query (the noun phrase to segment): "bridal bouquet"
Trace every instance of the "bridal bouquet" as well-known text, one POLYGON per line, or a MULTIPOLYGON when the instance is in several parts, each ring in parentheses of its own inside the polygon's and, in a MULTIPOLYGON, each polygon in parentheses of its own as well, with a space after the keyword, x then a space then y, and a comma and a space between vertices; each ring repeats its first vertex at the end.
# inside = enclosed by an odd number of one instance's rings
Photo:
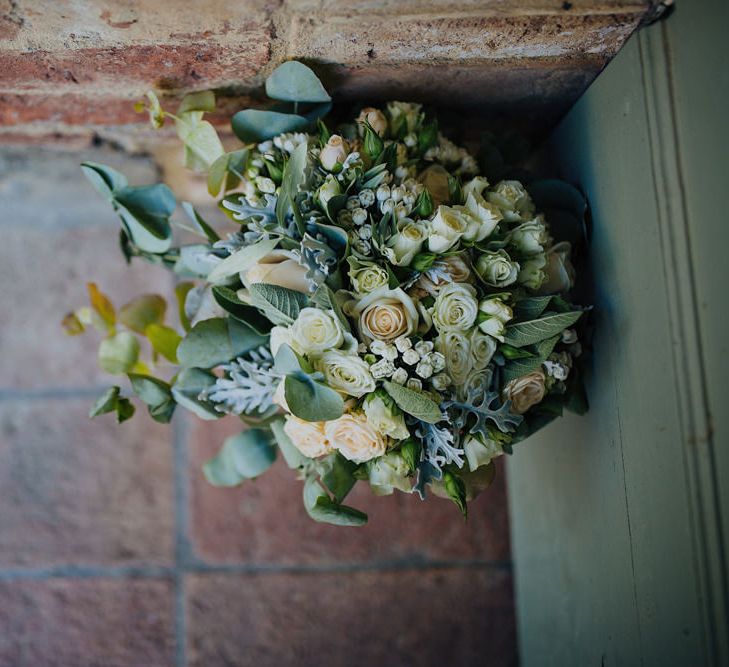
MULTIPOLYGON (((177 201, 166 185, 130 186, 122 174, 106 166, 85 162, 82 170, 121 218, 120 246, 128 260, 136 256, 166 266, 184 279, 177 287, 180 330, 165 323, 166 303, 160 295, 143 295, 117 310, 93 283, 89 285, 91 305, 69 314, 63 323, 70 334, 81 333, 91 325, 103 333, 97 358, 104 371, 127 376, 132 390, 158 422, 168 422, 178 405, 209 421, 230 415, 246 423, 203 468, 211 484, 231 487, 263 474, 279 452, 304 482, 304 505, 312 519, 342 525, 362 525, 368 517, 342 501, 357 481, 367 482, 375 494, 427 492, 452 499, 465 515, 468 501, 493 480, 493 460, 567 409, 585 409, 579 366, 583 309, 564 299, 574 282, 570 241, 577 241, 586 203, 575 189, 560 181, 489 180, 479 173, 479 161, 439 133, 437 123, 416 104, 392 102, 381 108, 363 108, 357 117, 330 127, 321 120, 331 109, 330 97, 312 70, 297 62, 286 62, 266 80, 266 93, 278 103, 266 110, 249 109, 233 115, 232 129, 244 146, 226 153, 214 127, 203 116, 216 105, 212 92, 186 96, 175 114, 164 111, 152 92, 144 105, 157 128, 171 119, 184 146, 187 166, 206 173, 209 193, 237 227, 223 238, 189 203, 181 204, 189 222, 171 221, 177 201), (203 241, 172 247, 172 226, 197 232, 203 241)), ((134 406, 116 385, 99 397, 90 415, 115 412, 120 422, 133 415, 134 406)), ((498 145, 492 138, 481 162, 493 167, 498 145)))

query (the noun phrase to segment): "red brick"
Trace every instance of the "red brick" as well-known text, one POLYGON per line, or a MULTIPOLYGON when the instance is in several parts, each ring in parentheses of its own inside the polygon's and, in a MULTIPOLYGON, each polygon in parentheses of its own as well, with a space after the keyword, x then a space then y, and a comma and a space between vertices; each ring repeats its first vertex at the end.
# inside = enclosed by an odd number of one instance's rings
POLYGON ((7 667, 67 667, 94 666, 115 667, 169 667, 173 662, 174 647, 173 630, 173 603, 170 583, 165 581, 143 580, 46 580, 30 581, 0 582, 0 664, 7 667))
POLYGON ((192 576, 188 578, 188 653, 190 666, 211 667, 226 665, 265 667, 300 665, 409 667, 443 665, 504 667, 517 665, 514 611, 510 575, 505 572, 463 569, 458 570, 192 576))
POLYGON ((346 502, 368 513, 370 521, 366 527, 347 528, 318 524, 309 518, 302 505, 302 484, 281 460, 263 476, 236 489, 214 488, 205 481, 200 470, 202 463, 216 452, 225 437, 240 427, 236 419, 225 419, 219 422, 195 422, 191 427, 191 504, 192 544, 197 556, 209 562, 308 564, 360 563, 376 561, 455 560, 484 560, 507 561, 509 557, 509 536, 504 476, 499 474, 496 483, 471 505, 468 523, 464 522, 457 508, 449 501, 434 497, 422 502, 417 496, 398 493, 388 497, 374 497, 365 483, 358 483, 346 502))
POLYGON ((169 564, 173 558, 173 521, 170 431, 142 413, 120 427, 109 414, 89 421, 87 413, 93 398, 22 402, 4 401, 0 406, 0 567, 27 566, 37 567, 68 564, 92 565, 169 564))

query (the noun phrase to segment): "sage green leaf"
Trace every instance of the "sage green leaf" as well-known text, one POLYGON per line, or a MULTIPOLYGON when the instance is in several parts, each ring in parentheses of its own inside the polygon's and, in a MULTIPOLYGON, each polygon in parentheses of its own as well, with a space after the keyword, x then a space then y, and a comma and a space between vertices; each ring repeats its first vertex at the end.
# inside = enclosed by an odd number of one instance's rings
POLYGON ((333 420, 338 418, 344 413, 344 403, 341 395, 329 387, 314 380, 303 372, 293 375, 287 375, 284 381, 284 392, 286 403, 293 414, 303 420, 312 422, 333 420))
POLYGON ((192 244, 179 247, 179 257, 174 266, 173 270, 178 276, 204 278, 215 268, 220 260, 210 252, 210 246, 205 244, 192 244))
POLYGON ((245 353, 266 343, 267 339, 245 324, 233 318, 213 318, 198 322, 181 341, 177 349, 177 356, 180 364, 186 367, 211 368, 231 360, 245 353))
POLYGON ((341 503, 354 486, 357 481, 354 476, 354 472, 357 468, 357 464, 347 459, 338 452, 337 451, 319 464, 324 468, 321 474, 321 480, 334 497, 337 503, 341 503))
POLYGON ((448 496, 458 507, 462 513, 465 520, 467 516, 466 487, 462 479, 457 475, 447 470, 443 471, 442 485, 448 496))
POLYGON ((176 351, 182 338, 175 330, 170 327, 155 323, 146 326, 144 333, 151 345, 154 351, 172 363, 178 363, 176 351))
POLYGON ((312 125, 316 123, 321 122, 320 119, 327 115, 332 110, 332 101, 328 102, 325 102, 314 105, 311 109, 304 111, 300 109, 300 114, 304 116, 312 125))
POLYGON ((252 245, 244 247, 223 260, 212 270, 208 276, 208 281, 212 283, 218 283, 233 275, 246 271, 268 254, 275 249, 280 240, 275 238, 273 239, 263 239, 252 245))
POLYGON ((190 202, 182 202, 181 207, 191 220, 201 231, 210 243, 214 243, 220 240, 220 236, 217 233, 200 215, 190 202))
POLYGON ((89 413, 89 418, 93 418, 97 416, 115 411, 120 394, 120 386, 113 386, 109 388, 96 400, 89 413))
POLYGON ((341 526, 360 526, 367 524, 367 514, 348 506, 341 505, 329 498, 315 478, 311 477, 304 482, 303 498, 305 509, 311 518, 318 522, 341 526))
POLYGON ((532 320, 538 318, 546 309, 554 297, 550 295, 548 296, 535 296, 519 300, 514 306, 513 310, 515 319, 522 320, 532 320))
POLYGON ((282 133, 304 131, 311 123, 304 117, 297 114, 292 114, 251 109, 236 112, 233 117, 231 123, 234 134, 245 144, 258 143, 272 138, 282 133))
POLYGON ((204 464, 203 471, 206 478, 211 485, 225 487, 237 485, 248 479, 253 479, 267 470, 275 462, 276 451, 271 441, 271 435, 268 430, 253 428, 227 438, 217 455, 204 464))
POLYGON ((152 418, 161 423, 167 423, 170 421, 176 405, 171 393, 169 384, 163 381, 147 375, 130 373, 128 375, 134 392, 148 407, 148 412, 152 418))
POLYGON ((208 179, 207 181, 208 191, 211 196, 217 196, 222 189, 223 193, 237 185, 245 172, 248 159, 249 151, 246 147, 220 156, 211 166, 208 172, 208 179))
POLYGON ((127 332, 120 332, 110 337, 105 339, 100 343, 98 351, 98 362, 100 367, 106 372, 112 374, 123 374, 131 370, 137 362, 139 356, 140 346, 138 339, 132 334, 127 332))
POLYGON ((147 327, 151 324, 161 324, 164 319, 167 305, 165 300, 162 296, 155 294, 148 294, 136 298, 119 309, 118 318, 120 322, 137 333, 144 334, 147 327))
POLYGON ((113 193, 128 186, 128 181, 124 175, 112 168, 98 163, 90 162, 85 162, 80 165, 83 172, 86 177, 97 190, 105 197, 111 201, 113 198, 113 193))
POLYGON ((385 380, 382 386, 392 398, 400 409, 421 421, 434 424, 444 419, 439 405, 423 394, 407 388, 401 385, 385 380))
POLYGON ((558 341, 560 340, 560 334, 551 338, 543 340, 534 346, 533 356, 511 360, 507 362, 504 368, 503 380, 505 383, 539 369, 544 361, 549 357, 558 341))
POLYGON ((117 420, 120 424, 129 419, 135 414, 135 406, 126 398, 120 397, 117 402, 116 408, 117 420))
POLYGON ((582 316, 582 310, 548 315, 539 319, 507 326, 504 342, 515 347, 522 347, 540 342, 561 333, 565 329, 573 325, 582 316))
POLYGON ((171 388, 172 396, 179 405, 192 412, 201 419, 211 421, 222 417, 223 413, 216 411, 213 402, 200 399, 200 394, 215 383, 216 379, 215 375, 199 368, 183 368, 177 376, 171 388))
POLYGON ((287 344, 282 344, 276 353, 274 361, 274 367, 277 372, 284 374, 295 374, 301 371, 308 372, 312 370, 304 358, 300 356, 287 344))
POLYGON ((266 80, 265 89, 268 96, 274 99, 295 102, 329 102, 331 98, 314 72, 307 66, 297 61, 293 60, 284 63, 277 67, 266 80))
POLYGON ((192 111, 181 114, 176 122, 176 128, 178 136, 185 145, 186 149, 207 169, 225 152, 216 130, 208 121, 202 120, 202 112, 192 111))
POLYGON ((284 430, 285 419, 277 419, 271 422, 270 427, 273 433, 279 448, 289 468, 293 469, 297 469, 307 464, 311 459, 303 455, 294 445, 284 430))
POLYGON ((191 324, 185 312, 185 302, 188 292, 196 286, 193 282, 180 282, 175 287, 175 295, 177 300, 178 310, 178 315, 181 323, 185 331, 189 331, 191 328, 191 324))
POLYGON ((210 112, 215 111, 216 104, 215 99, 215 95, 213 91, 201 91, 188 94, 183 97, 177 111, 177 116, 192 111, 210 112))
POLYGON ((129 186, 115 192, 114 199, 117 205, 117 210, 123 221, 134 244, 144 251, 157 254, 166 252, 171 245, 172 233, 169 218, 176 206, 176 200, 171 190, 163 183, 154 185, 133 187, 129 186))
MULTIPOLYGON (((347 254, 349 243, 347 232, 339 226, 319 223, 313 223, 312 226, 316 233, 322 235, 325 239, 330 248, 336 252, 340 258, 344 258, 347 254)), ((342 206, 346 203, 347 195, 340 195, 345 198, 342 202, 342 206)), ((330 204, 335 197, 334 197, 327 203, 330 204)), ((336 219, 336 212, 333 218, 336 219)))
POLYGON ((217 285, 212 288, 212 293, 217 303, 233 317, 246 324, 263 336, 267 335, 272 327, 271 322, 265 317, 253 306, 245 303, 238 298, 236 291, 224 286, 217 285))
POLYGON ((276 213, 278 224, 285 228, 285 219, 289 209, 293 210, 300 233, 304 232, 304 225, 295 202, 295 198, 300 188, 307 180, 308 153, 308 147, 307 143, 301 143, 293 152, 284 169, 281 187, 276 205, 276 213))
POLYGON ((309 301, 308 297, 300 292, 276 285, 261 283, 250 284, 249 291, 252 304, 263 311, 268 319, 275 324, 290 325, 298 316, 301 310, 307 306, 309 301))

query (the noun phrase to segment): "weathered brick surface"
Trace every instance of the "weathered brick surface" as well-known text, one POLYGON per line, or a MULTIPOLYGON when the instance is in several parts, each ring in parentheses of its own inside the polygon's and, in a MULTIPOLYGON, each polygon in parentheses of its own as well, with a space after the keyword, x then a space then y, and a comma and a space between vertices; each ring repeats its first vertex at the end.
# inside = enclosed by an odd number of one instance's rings
POLYGON ((53 580, 0 582, 0 664, 4 667, 79 667, 83 666, 126 667, 169 667, 173 662, 173 606, 170 582, 147 580, 126 581, 116 580, 53 580))
POLYGON ((281 574, 193 576, 188 578, 189 643, 188 654, 191 665, 205 667, 228 665, 264 667, 302 666, 407 667, 444 665, 505 667, 516 665, 514 615, 510 573, 489 570, 443 570, 335 573, 321 574, 281 574))
POLYGON ((142 414, 119 427, 109 414, 91 421, 86 417, 93 398, 25 402, 3 401, 0 405, 0 569, 17 566, 89 565, 170 564, 173 558, 173 522, 170 432, 142 414))
MULTIPOLYGON (((284 59, 297 58, 313 64, 337 99, 391 96, 425 99, 454 106, 477 106, 486 113, 509 106, 513 114, 528 118, 543 129, 564 112, 621 46, 650 4, 647 0, 493 0, 489 2, 432 0, 397 3, 374 0, 278 2, 263 0, 206 2, 204 11, 189 3, 161 4, 146 0, 135 0, 121 5, 110 0, 94 0, 81 8, 74 3, 45 0, 29 5, 8 2, 0 22, 0 32, 5 38, 0 55, 0 136, 27 136, 30 127, 52 139, 53 133, 73 132, 77 126, 93 126, 104 136, 108 127, 143 124, 143 118, 131 114, 129 102, 149 88, 176 95, 183 91, 212 88, 238 108, 248 105, 250 93, 259 93, 265 75, 284 59), (528 106, 518 108, 515 101, 528 100, 528 106)), ((131 126, 124 133, 135 134, 131 126)))
POLYGON ((302 506, 302 485, 281 460, 258 480, 236 489, 214 488, 205 481, 200 470, 202 463, 216 452, 225 437, 241 427, 235 419, 225 419, 215 423, 196 422, 190 426, 192 546, 197 557, 209 562, 227 562, 334 565, 344 563, 474 560, 505 561, 509 559, 508 519, 503 474, 498 476, 498 481, 471 505, 469 520, 465 524, 457 508, 449 501, 434 497, 422 502, 415 496, 398 493, 387 497, 375 497, 363 483, 357 485, 345 502, 369 513, 369 524, 364 527, 343 529, 310 521, 302 506))
POLYGON ((111 208, 84 178, 78 165, 83 158, 105 161, 127 173, 133 185, 157 181, 156 171, 149 160, 133 160, 112 152, 82 154, 16 150, 0 154, 0 195, 3 242, 0 246, 0 280, 3 285, 3 306, 0 312, 0 349, 13 352, 0 355, 0 389, 50 386, 90 386, 108 382, 111 378, 97 369, 94 352, 101 336, 94 331, 70 339, 61 332, 60 321, 66 313, 88 303, 86 281, 96 281, 118 306, 141 293, 158 292, 170 296, 172 284, 168 271, 137 261, 132 269, 125 263, 118 246, 118 222, 111 208))

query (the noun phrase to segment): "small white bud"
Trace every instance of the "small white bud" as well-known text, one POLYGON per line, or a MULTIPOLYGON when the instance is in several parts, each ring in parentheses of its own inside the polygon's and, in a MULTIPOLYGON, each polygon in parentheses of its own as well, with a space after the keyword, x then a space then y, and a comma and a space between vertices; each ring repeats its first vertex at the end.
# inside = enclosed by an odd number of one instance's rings
POLYGON ((256 185, 261 192, 272 194, 275 193, 276 187, 275 183, 269 178, 260 176, 256 178, 256 185))
POLYGON ((403 353, 407 350, 412 348, 412 340, 406 336, 401 336, 394 340, 395 345, 400 352, 403 353))
POLYGON ((434 345, 432 341, 428 341, 420 340, 415 345, 415 350, 422 356, 426 355, 433 351, 434 345))
POLYGON ((431 378, 431 384, 433 388, 437 391, 443 391, 449 386, 451 382, 451 378, 447 374, 443 373, 439 373, 431 378))
POLYGON ((435 373, 438 373, 443 370, 446 366, 446 362, 445 357, 442 353, 436 352, 432 352, 426 357, 429 362, 433 367, 435 373))
POLYGON ((383 357, 388 360, 393 361, 398 357, 399 353, 395 345, 391 344, 388 344, 383 351, 383 357))
POLYGON ((373 204, 376 198, 374 191, 370 189, 364 189, 359 193, 358 197, 360 204, 365 208, 367 208, 373 204))
POLYGON ((405 188, 401 186, 397 186, 391 189, 391 197, 396 203, 402 200, 406 192, 405 188))
POLYGON ((384 351, 388 344, 383 341, 379 340, 373 340, 370 344, 370 351, 375 354, 379 356, 384 356, 384 351))
POLYGON ((420 356, 417 351, 411 348, 405 351, 402 356, 403 362, 409 365, 413 365, 417 364, 420 360, 420 356))
POLYGON ((414 205, 417 198, 415 194, 410 192, 406 192, 403 197, 402 202, 406 207, 411 210, 414 205))
POLYGON ((429 362, 425 361, 421 361, 416 367, 415 371, 417 375, 424 379, 427 379, 433 375, 433 367, 429 362))
POLYGON ((381 202, 386 200, 390 198, 390 190, 389 186, 383 184, 379 186, 377 190, 376 195, 377 200, 381 202))
POLYGON ((346 205, 346 209, 352 211, 360 206, 359 198, 355 196, 350 196, 347 200, 346 205))
POLYGON ((408 381, 408 375, 407 371, 403 368, 397 368, 393 374, 392 373, 391 379, 394 383, 398 384, 403 385, 408 381))
POLYGON ((422 391, 422 381, 416 377, 408 379, 406 384, 407 388, 416 391, 422 391))
POLYGON ((404 137, 404 142, 407 147, 413 147, 418 144, 417 143, 417 136, 413 133, 410 133, 404 137))
POLYGON ((396 205, 393 199, 387 199, 382 201, 380 205, 380 209, 383 214, 386 214, 394 211, 396 205))
POLYGON ((358 346, 357 350, 359 354, 363 355, 367 353, 368 349, 366 344, 364 343, 359 343, 358 346))
POLYGON ((396 219, 400 220, 408 216, 409 212, 410 212, 408 208, 402 203, 398 203, 395 207, 394 212, 396 219))
POLYGON ((372 236, 372 226, 368 224, 366 225, 362 225, 358 230, 358 234, 359 238, 365 241, 369 241, 372 236))
POLYGON ((396 371, 394 364, 390 361, 386 359, 381 359, 370 367, 370 371, 374 379, 382 379, 390 376, 396 371))
POLYGON ((401 165, 397 167, 396 166, 395 175, 396 178, 401 180, 407 177, 410 173, 408 167, 401 165))
POLYGON ((367 221, 368 217, 367 211, 364 208, 358 207, 352 210, 352 221, 357 225, 362 225, 367 221))

